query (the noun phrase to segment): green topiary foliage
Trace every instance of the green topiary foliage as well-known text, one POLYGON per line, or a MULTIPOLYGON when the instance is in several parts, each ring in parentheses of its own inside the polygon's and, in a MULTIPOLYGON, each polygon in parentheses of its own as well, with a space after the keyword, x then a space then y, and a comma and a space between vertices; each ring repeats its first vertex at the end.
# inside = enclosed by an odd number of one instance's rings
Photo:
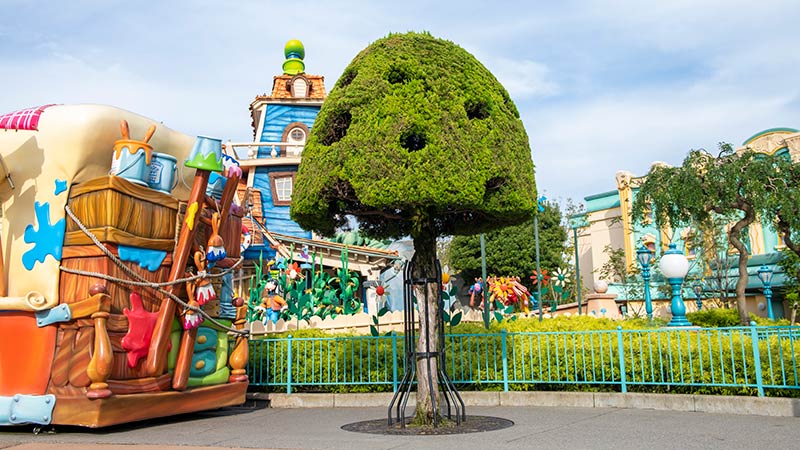
POLYGON ((528 139, 516 108, 503 87, 488 70, 469 53, 451 42, 435 38, 428 34, 408 33, 390 35, 373 43, 354 58, 330 93, 317 118, 304 151, 292 200, 291 217, 302 226, 328 236, 347 222, 346 215, 355 215, 363 232, 375 237, 398 237, 413 234, 414 228, 437 234, 472 234, 530 219, 536 205, 536 189, 528 139))

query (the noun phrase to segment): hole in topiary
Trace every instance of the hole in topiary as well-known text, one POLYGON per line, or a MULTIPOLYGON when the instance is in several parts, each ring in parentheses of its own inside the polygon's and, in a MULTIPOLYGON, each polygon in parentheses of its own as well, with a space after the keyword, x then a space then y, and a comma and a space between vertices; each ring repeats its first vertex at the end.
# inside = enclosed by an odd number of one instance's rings
POLYGON ((427 143, 426 138, 424 134, 421 130, 416 127, 413 127, 403 132, 400 137, 400 143, 402 147, 410 151, 416 151, 421 149, 425 147, 427 143))
POLYGON ((391 66, 387 75, 387 81, 392 84, 396 84, 405 83, 411 80, 411 76, 405 68, 395 65, 391 66))
POLYGON ((338 84, 340 88, 345 88, 354 80, 357 75, 357 71, 349 67, 342 75, 339 80, 338 84))
POLYGON ((330 120, 330 125, 327 129, 327 131, 321 140, 321 143, 326 146, 332 145, 332 144, 341 140, 346 135, 352 119, 350 112, 345 110, 333 114, 330 120))
POLYGON ((465 104, 465 109, 468 119, 477 119, 479 120, 489 118, 489 106, 487 102, 481 101, 472 100, 468 100, 465 104))
POLYGON ((492 192, 496 192, 506 183, 506 179, 502 177, 494 177, 490 179, 485 183, 485 190, 487 193, 492 192))

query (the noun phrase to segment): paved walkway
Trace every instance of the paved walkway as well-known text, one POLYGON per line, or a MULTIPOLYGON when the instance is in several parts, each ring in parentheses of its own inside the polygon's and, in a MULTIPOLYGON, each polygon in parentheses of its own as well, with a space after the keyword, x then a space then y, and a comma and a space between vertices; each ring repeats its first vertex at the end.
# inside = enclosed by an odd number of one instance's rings
POLYGON ((800 439, 800 417, 773 417, 685 412, 604 408, 531 407, 470 407, 467 414, 496 416, 514 420, 515 426, 502 430, 480 433, 443 436, 391 436, 360 434, 341 430, 342 424, 385 417, 385 408, 248 409, 231 408, 93 430, 70 427, 46 428, 36 436, 29 428, 0 428, 0 448, 58 450, 187 450, 216 448, 297 449, 413 449, 462 450, 481 449, 604 449, 615 450, 680 449, 684 450, 701 449, 751 450, 755 448, 796 448, 800 439))

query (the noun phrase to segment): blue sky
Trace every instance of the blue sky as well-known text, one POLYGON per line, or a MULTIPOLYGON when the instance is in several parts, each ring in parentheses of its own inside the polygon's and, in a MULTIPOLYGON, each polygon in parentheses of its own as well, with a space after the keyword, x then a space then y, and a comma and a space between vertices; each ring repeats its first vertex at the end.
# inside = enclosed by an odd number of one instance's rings
POLYGON ((271 90, 272 76, 280 72, 283 44, 294 37, 306 44, 306 72, 325 76, 328 90, 358 51, 389 32, 426 31, 461 45, 487 66, 507 88, 518 107, 530 138, 539 191, 551 198, 582 200, 583 196, 614 189, 614 174, 622 168, 643 175, 654 160, 678 165, 691 148, 714 149, 720 140, 738 145, 753 133, 772 127, 800 127, 800 7, 795 0, 558 1, 487 2, 483 1, 350 1, 346 2, 206 1, 46 1, 0 0, 0 93, 0 113, 47 103, 102 103, 120 107, 151 117, 187 134, 201 134, 239 141, 252 139, 248 106, 254 96, 271 90))

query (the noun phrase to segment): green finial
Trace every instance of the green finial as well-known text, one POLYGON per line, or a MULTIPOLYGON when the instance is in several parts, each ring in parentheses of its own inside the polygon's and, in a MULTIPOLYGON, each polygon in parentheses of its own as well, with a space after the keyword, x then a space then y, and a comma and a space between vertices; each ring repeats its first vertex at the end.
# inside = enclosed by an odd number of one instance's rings
POLYGON ((305 68, 303 60, 305 53, 303 44, 298 40, 290 40, 285 44, 284 52, 286 60, 283 64, 284 73, 288 75, 296 75, 304 72, 305 68))

